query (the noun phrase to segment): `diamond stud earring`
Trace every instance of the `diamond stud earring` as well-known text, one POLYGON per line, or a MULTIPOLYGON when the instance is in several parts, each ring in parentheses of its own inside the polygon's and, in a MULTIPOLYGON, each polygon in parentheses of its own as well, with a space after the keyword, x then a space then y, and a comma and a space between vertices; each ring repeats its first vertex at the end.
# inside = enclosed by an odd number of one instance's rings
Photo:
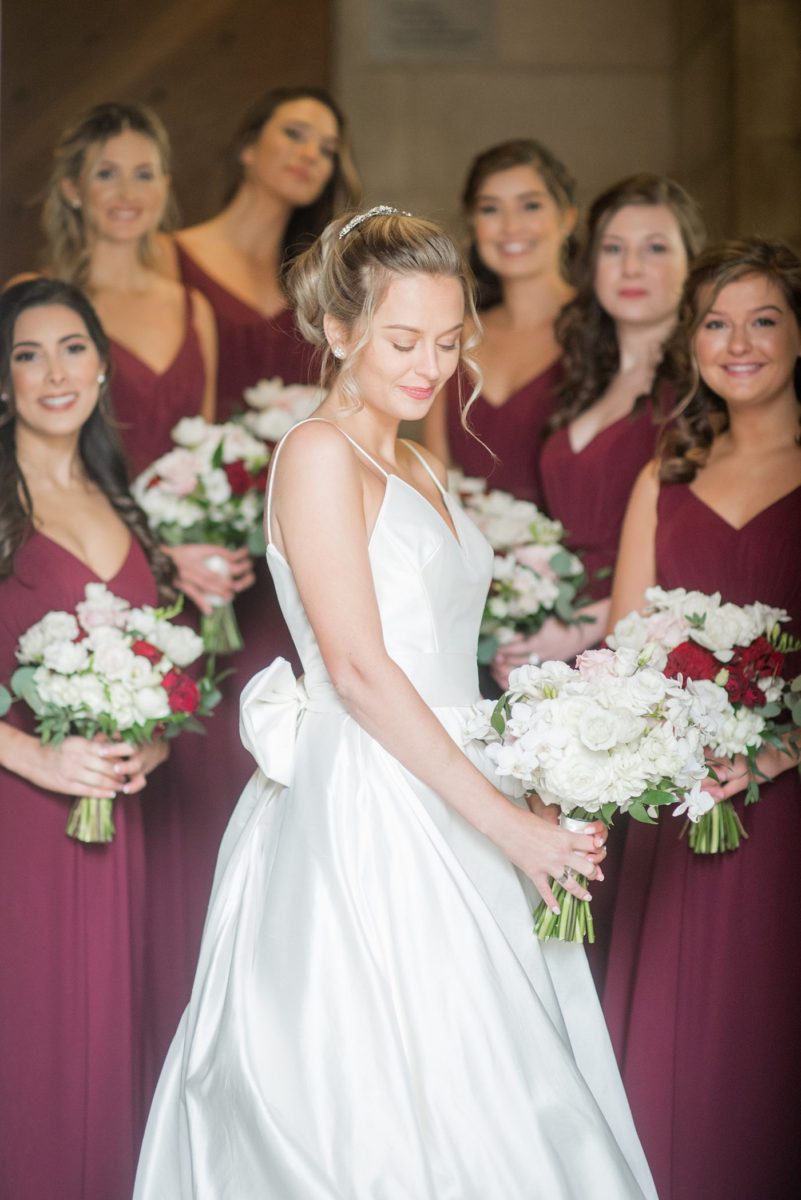
POLYGON ((334 357, 338 360, 343 360, 345 357, 345 351, 342 346, 333 346, 332 349, 332 353, 334 357))

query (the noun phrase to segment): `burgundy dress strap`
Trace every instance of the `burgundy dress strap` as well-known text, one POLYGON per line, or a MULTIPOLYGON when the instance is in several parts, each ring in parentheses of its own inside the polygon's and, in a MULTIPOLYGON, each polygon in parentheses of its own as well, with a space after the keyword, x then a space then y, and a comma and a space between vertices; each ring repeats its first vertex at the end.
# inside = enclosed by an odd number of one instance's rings
POLYGON ((546 424, 557 407, 563 371, 561 361, 557 360, 512 393, 502 405, 491 404, 480 392, 469 409, 468 421, 475 437, 463 427, 460 411, 471 394, 473 385, 466 373, 459 371, 446 384, 446 421, 448 441, 452 462, 468 476, 487 477, 490 487, 507 491, 522 499, 542 504, 539 462, 546 424))
POLYGON ((206 296, 214 312, 218 336, 218 420, 226 420, 231 414, 244 409, 243 392, 263 379, 280 377, 285 384, 316 384, 312 349, 302 338, 290 309, 284 309, 269 318, 229 290, 218 280, 213 277, 187 252, 178 239, 174 239, 180 277, 185 284, 195 288, 206 296))
POLYGON ((196 327, 190 288, 184 287, 184 333, 174 359, 163 372, 156 371, 133 352, 114 339, 110 339, 112 364, 111 393, 114 412, 129 467, 129 475, 132 479, 160 456, 172 448, 171 431, 182 417, 197 415, 201 411, 206 381, 206 368, 196 327))

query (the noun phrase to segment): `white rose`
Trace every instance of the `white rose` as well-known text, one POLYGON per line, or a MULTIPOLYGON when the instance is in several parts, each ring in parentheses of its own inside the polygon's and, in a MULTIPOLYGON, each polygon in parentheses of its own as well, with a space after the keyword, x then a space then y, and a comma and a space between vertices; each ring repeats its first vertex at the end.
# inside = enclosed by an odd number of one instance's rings
POLYGON ((627 696, 631 709, 640 716, 653 711, 664 700, 667 692, 668 682, 665 676, 660 672, 649 667, 644 667, 631 676, 627 681, 627 696))
POLYGON ((167 621, 159 621, 151 632, 150 640, 175 666, 184 667, 195 661, 202 653, 204 648, 202 638, 187 626, 174 625, 167 621))
POLYGON ((95 650, 93 666, 96 674, 110 681, 129 681, 136 662, 136 656, 124 641, 117 642, 110 641, 102 644, 95 650))
POLYGON ((78 623, 72 614, 61 611, 54 611, 47 614, 20 637, 17 652, 17 656, 20 662, 34 662, 40 659, 46 646, 53 642, 73 641, 78 637, 79 631, 78 623))
POLYGON ((107 710, 112 717, 117 728, 122 731, 126 730, 135 724, 137 720, 131 692, 122 682, 114 682, 109 686, 107 710))
POLYGON ((221 504, 231 498, 232 492, 225 472, 220 468, 214 468, 203 476, 203 483, 206 496, 211 504, 221 504))
POLYGON ((171 436, 174 443, 180 446, 194 448, 203 444, 210 435, 213 427, 200 416, 182 418, 173 429, 171 436))
POLYGON ((87 649, 82 642, 53 642, 45 647, 43 658, 44 665, 54 671, 69 675, 79 672, 87 666, 89 657, 87 649))
POLYGON ((607 644, 613 649, 628 647, 637 651, 647 642, 646 619, 638 612, 634 611, 622 618, 617 622, 613 631, 607 638, 607 644))
POLYGON ((100 681, 93 674, 85 674, 77 677, 75 685, 78 704, 94 715, 98 715, 107 711, 109 707, 105 689, 100 681))
POLYGON ((592 751, 610 750, 618 744, 618 731, 619 723, 614 712, 603 708, 596 703, 592 702, 584 706, 578 730, 582 744, 588 749, 592 751))
POLYGON ((606 755, 595 755, 576 747, 573 751, 562 756, 550 765, 543 784, 543 798, 551 797, 567 812, 579 806, 595 813, 604 801, 604 794, 611 784, 613 775, 610 757, 606 755))
POLYGON ((147 686, 137 689, 133 694, 133 706, 139 722, 164 719, 170 715, 168 696, 166 690, 159 686, 147 686))

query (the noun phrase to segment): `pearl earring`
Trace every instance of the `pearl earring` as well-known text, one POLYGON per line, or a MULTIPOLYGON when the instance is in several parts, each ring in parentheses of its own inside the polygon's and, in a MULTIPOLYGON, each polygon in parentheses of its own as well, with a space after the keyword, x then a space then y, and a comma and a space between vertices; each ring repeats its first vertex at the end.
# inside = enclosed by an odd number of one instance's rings
POLYGON ((100 372, 97 377, 97 382, 102 385, 106 380, 106 375, 104 372, 100 372))
POLYGON ((342 346, 334 346, 332 349, 332 353, 334 357, 338 360, 344 360, 345 356, 345 351, 342 346))

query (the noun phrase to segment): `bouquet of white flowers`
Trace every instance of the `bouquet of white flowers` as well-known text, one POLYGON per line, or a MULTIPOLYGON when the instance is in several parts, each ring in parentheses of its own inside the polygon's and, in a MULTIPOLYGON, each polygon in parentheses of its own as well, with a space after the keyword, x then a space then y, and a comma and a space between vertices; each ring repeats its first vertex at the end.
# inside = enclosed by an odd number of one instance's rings
MULTIPOLYGON (((51 611, 22 634, 15 653, 21 665, 10 679, 13 694, 26 702, 36 715, 36 729, 43 743, 58 743, 71 734, 91 739, 99 734, 140 746, 156 737, 173 737, 185 729, 204 732, 196 717, 208 715, 220 697, 209 672, 197 682, 183 669, 196 660, 203 651, 202 639, 189 628, 171 623, 181 603, 170 608, 134 607, 108 590, 104 584, 89 583, 75 612, 51 611)), ((115 834, 111 799, 81 798, 72 805, 66 832, 70 836, 89 843, 110 842, 115 834)))
POLYGON ((244 398, 249 408, 241 418, 247 427, 255 436, 274 445, 296 424, 310 416, 320 404, 325 394, 322 388, 303 385, 285 385, 280 377, 262 380, 244 391, 244 398))
POLYGON ((564 547, 565 530, 561 523, 545 516, 533 503, 516 499, 508 493, 496 490, 486 492, 476 485, 484 481, 461 478, 455 481, 466 511, 496 551, 492 582, 482 621, 478 653, 479 663, 492 663, 498 646, 508 642, 517 634, 529 636, 537 632, 551 615, 569 625, 593 620, 581 614, 581 608, 589 602, 579 594, 587 581, 580 559, 564 547))
MULTIPOLYGON (((694 695, 698 717, 710 754, 721 759, 744 753, 748 761, 751 776, 744 802, 752 803, 759 799, 759 772, 755 756, 764 745, 786 749, 785 738, 801 725, 801 676, 793 680, 783 678, 786 653, 801 648, 801 643, 779 629, 790 618, 785 611, 760 603, 742 606, 722 602, 721 595, 674 589, 650 588, 646 593, 646 614, 634 612, 619 621, 608 639, 608 645, 640 653, 658 646, 665 657, 665 674, 680 681, 694 695)), ((709 854, 736 849, 747 835, 730 800, 723 800, 690 830, 689 844, 696 853, 709 854)))
MULTIPOLYGON (((600 819, 608 826, 618 811, 644 822, 653 822, 661 805, 674 805, 674 815, 686 814, 693 822, 714 803, 701 786, 708 773, 704 759, 704 741, 696 720, 693 697, 676 682, 667 678, 648 652, 603 649, 580 654, 575 669, 560 661, 517 668, 510 673, 510 687, 497 704, 484 700, 476 708, 466 736, 482 743, 503 791, 515 799, 535 792, 544 803, 559 806, 561 822, 576 831, 582 822, 600 819)), ((535 931, 542 940, 595 941, 590 904, 577 900, 556 881, 553 889, 562 910, 557 915, 542 902, 535 913, 535 931)))
MULTIPOLYGON (((183 418, 171 432, 176 448, 156 460, 132 483, 132 491, 157 536, 166 544, 175 546, 189 543, 219 545, 234 550, 247 546, 253 555, 263 554, 265 546, 262 525, 263 502, 270 451, 266 444, 236 421, 211 426, 201 417, 183 418)), ((216 611, 202 619, 202 633, 207 650, 217 655, 240 650, 243 644, 232 606, 209 594, 206 598, 216 611)), ((210 555, 206 562, 210 569, 226 574, 227 564, 220 555, 210 555)))

